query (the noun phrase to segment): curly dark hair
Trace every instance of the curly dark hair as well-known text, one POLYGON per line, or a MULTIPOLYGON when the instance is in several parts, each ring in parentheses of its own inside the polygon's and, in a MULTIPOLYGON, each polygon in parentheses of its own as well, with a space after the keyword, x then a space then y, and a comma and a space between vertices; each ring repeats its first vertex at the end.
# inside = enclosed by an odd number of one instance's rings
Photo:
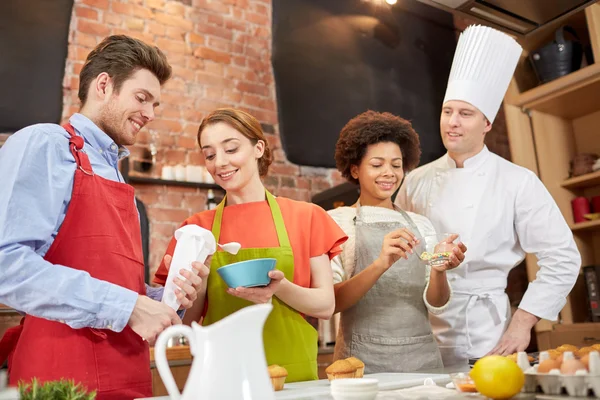
POLYGON ((351 182, 358 183, 357 179, 353 178, 351 174, 351 166, 360 164, 369 145, 385 142, 397 143, 401 150, 403 158, 403 169, 405 173, 418 166, 421 154, 419 135, 414 131, 411 122, 387 112, 382 113, 369 110, 351 119, 342 129, 336 145, 335 158, 337 168, 345 178, 351 182))

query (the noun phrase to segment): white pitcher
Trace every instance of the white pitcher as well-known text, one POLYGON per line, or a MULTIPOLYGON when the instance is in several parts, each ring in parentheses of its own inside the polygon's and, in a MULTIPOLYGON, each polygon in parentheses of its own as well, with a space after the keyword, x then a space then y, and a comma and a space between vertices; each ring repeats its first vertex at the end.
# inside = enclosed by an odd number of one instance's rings
POLYGON ((269 377, 263 345, 263 326, 272 308, 272 304, 260 304, 246 307, 209 326, 203 327, 193 321, 191 328, 185 325, 171 326, 160 334, 155 345, 155 360, 158 371, 172 400, 197 400, 202 399, 213 400, 224 399, 247 400, 274 400, 275 396, 269 377), (194 359, 183 392, 180 393, 170 370, 166 356, 166 344, 171 337, 185 335, 190 345, 190 350, 194 359))

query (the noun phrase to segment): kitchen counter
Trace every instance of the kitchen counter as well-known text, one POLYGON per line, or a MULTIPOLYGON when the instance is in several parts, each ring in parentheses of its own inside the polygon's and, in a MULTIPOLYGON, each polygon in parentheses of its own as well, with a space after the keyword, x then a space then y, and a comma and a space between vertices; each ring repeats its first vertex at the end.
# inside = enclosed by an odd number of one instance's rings
MULTIPOLYGON (((375 400, 413 399, 417 398, 414 393, 410 396, 402 390, 411 387, 421 386, 426 378, 432 378, 439 387, 443 387, 450 382, 449 373, 470 371, 468 366, 459 366, 439 369, 424 370, 409 374, 380 374, 364 375, 379 379, 380 390, 375 400)), ((325 380, 302 382, 285 384, 284 389, 275 393, 275 400, 293 400, 297 399, 308 400, 334 400, 329 393, 329 381, 325 380)), ((449 400, 469 399, 474 400, 486 400, 484 396, 472 393, 466 394, 448 390, 445 394, 438 397, 449 400)), ((520 394, 512 398, 516 400, 558 400, 575 399, 567 396, 551 396, 540 394, 520 394)), ((169 396, 163 396, 137 400, 170 400, 169 396)), ((437 398, 430 396, 424 395, 418 398, 437 398)))

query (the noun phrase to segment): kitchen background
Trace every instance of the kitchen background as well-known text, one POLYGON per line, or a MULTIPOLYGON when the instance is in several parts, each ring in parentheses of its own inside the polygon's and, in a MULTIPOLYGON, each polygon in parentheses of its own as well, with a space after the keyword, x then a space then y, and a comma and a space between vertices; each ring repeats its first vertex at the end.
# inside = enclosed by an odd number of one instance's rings
MULTIPOLYGON (((18 94, 25 93, 22 97, 5 96, 0 102, 3 123, 8 115, 25 114, 37 119, 28 122, 60 122, 40 113, 45 107, 37 101, 35 79, 29 80, 35 68, 44 70, 43 57, 54 60, 65 71, 56 87, 60 94, 52 93, 52 85, 45 87, 43 94, 58 112, 58 119, 64 121, 78 109, 78 75, 89 52, 101 39, 110 34, 127 34, 155 44, 165 51, 173 68, 173 78, 165 85, 156 120, 141 132, 128 163, 130 175, 160 178, 162 166, 204 164, 196 140, 197 128, 203 116, 217 107, 230 106, 247 110, 260 120, 276 157, 264 184, 273 194, 311 202, 313 196, 344 182, 335 168, 300 165, 288 161, 284 144, 298 157, 315 153, 333 155, 332 144, 345 121, 363 109, 337 117, 337 126, 332 125, 324 137, 309 114, 305 114, 306 124, 289 128, 296 137, 282 138, 279 128, 303 110, 310 110, 309 105, 278 101, 277 92, 294 99, 284 81, 298 76, 283 76, 280 85, 276 85, 273 65, 286 64, 284 59, 272 57, 275 45, 286 46, 285 37, 278 44, 273 35, 273 26, 285 31, 286 21, 272 21, 272 14, 285 15, 284 1, 258 0, 80 0, 73 1, 57 0, 52 10, 44 9, 43 1, 8 0, 0 8, 18 8, 19 13, 1 13, 11 24, 0 36, 0 53, 12 55, 0 62, 0 69, 12 71, 6 60, 13 59, 22 81, 18 94), (69 9, 70 17, 65 18, 65 38, 44 38, 44 29, 60 30, 61 26, 43 25, 44 18, 69 9), (140 161, 150 161, 152 147, 156 150, 153 164, 146 163, 147 172, 135 172, 140 161), (37 37, 22 30, 34 20, 37 27, 37 37), (35 61, 19 58, 26 50, 38 57, 35 61), (278 111, 288 113, 284 120, 278 111), (55 106, 62 96, 62 107, 55 106), (303 141, 304 148, 293 147, 303 141), (23 47, 28 39, 30 48, 23 47), (311 141, 299 138, 303 134, 311 141), (15 46, 17 36, 21 45, 15 46), (11 37, 10 26, 15 29, 11 37)), ((206 208, 208 185, 167 184, 151 181, 144 183, 132 183, 148 214, 150 255, 148 263, 151 277, 174 231, 184 219, 206 208)), ((371 19, 410 18, 425 26, 429 24, 440 30, 440 19, 450 21, 454 37, 472 21, 436 10, 438 21, 428 20, 413 0, 399 1, 393 8, 381 1, 376 5, 360 0, 355 6, 371 19)), ((383 111, 391 111, 413 120, 416 127, 427 126, 427 131, 422 131, 426 162, 442 154, 437 127, 438 102, 414 105, 429 108, 431 120, 418 120, 408 113, 373 102, 371 107, 383 111)), ((449 55, 445 73, 440 79, 433 97, 443 95, 454 46, 436 49, 435 37, 428 43, 405 42, 401 46, 406 64, 415 62, 416 57, 435 59, 436 52, 443 51, 449 55)), ((507 159, 511 158, 502 108, 486 141, 490 150, 507 159)), ((522 265, 511 273, 508 290, 513 304, 517 304, 527 285, 527 276, 522 265)), ((9 311, 0 314, 0 336, 8 326, 18 323, 20 317, 9 311)), ((395 51, 372 31, 366 30, 362 33, 384 52, 395 51)), ((11 126, 0 127, 0 143, 19 127, 17 122, 11 126)), ((7 74, 0 74, 8 85, 21 81, 7 74)), ((329 104, 334 109, 340 109, 347 97, 337 95, 340 104, 329 104)), ((330 166, 331 158, 311 163, 330 166)), ((392 40, 405 37, 392 30, 392 40)), ((217 200, 222 196, 221 190, 214 189, 217 200)), ((299 2, 289 0, 288 5, 297 7, 299 2)), ((326 113, 328 104, 319 103, 326 113)), ((305 93, 296 98, 310 99, 305 93)))

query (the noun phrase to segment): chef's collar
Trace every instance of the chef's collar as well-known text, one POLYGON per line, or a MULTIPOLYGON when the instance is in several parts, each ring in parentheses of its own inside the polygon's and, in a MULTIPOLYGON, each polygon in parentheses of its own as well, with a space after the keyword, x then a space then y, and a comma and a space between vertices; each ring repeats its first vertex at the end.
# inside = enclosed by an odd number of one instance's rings
MULTIPOLYGON (((474 156, 467 159, 464 163, 464 168, 473 169, 480 167, 485 161, 488 157, 490 153, 486 145, 484 145, 483 149, 479 153, 474 156)), ((457 168, 455 161, 446 153, 446 158, 447 164, 449 168, 457 168)))
POLYGON ((130 154, 128 149, 122 146, 118 146, 115 142, 92 121, 84 115, 78 113, 74 113, 69 120, 69 121, 79 134, 95 149, 100 152, 103 156, 111 161, 116 162, 117 159, 122 159, 130 154))

